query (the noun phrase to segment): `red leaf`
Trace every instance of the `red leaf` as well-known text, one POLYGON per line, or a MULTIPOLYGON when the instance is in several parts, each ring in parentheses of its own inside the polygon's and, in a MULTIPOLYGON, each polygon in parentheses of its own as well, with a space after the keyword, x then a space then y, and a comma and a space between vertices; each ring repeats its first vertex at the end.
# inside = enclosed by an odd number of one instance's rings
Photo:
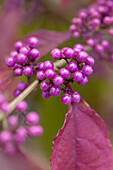
POLYGON ((51 162, 51 166, 52 170, 105 170, 113 170, 113 161, 112 154, 111 145, 109 140, 108 131, 104 122, 98 115, 95 111, 90 108, 88 104, 81 100, 80 104, 74 104, 72 107, 71 105, 69 111, 66 115, 66 117, 65 122, 63 127, 58 133, 56 137, 53 141, 53 146, 51 162))
POLYGON ((51 50, 56 47, 57 47, 67 41, 71 38, 71 33, 69 31, 65 32, 60 32, 50 31, 42 29, 43 30, 39 30, 35 32, 27 34, 23 39, 24 42, 25 40, 25 43, 30 36, 34 36, 38 38, 39 40, 39 44, 38 48, 40 52, 40 57, 41 57, 47 54, 51 50))
POLYGON ((11 156, 5 154, 2 152, 0 152, 0 169, 3 170, 42 170, 42 168, 37 165, 25 156, 22 152, 18 151, 13 155, 9 155, 11 156))

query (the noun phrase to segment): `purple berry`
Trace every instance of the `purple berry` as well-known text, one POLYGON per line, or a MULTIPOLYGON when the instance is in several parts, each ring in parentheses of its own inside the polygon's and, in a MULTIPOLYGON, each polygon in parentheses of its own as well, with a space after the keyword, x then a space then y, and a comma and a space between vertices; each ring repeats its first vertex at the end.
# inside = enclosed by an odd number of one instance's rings
POLYGON ((33 74, 33 70, 32 67, 28 66, 26 66, 25 68, 24 66, 23 73, 24 75, 28 77, 32 75, 33 74))
POLYGON ((76 30, 73 34, 74 39, 75 38, 79 38, 80 37, 80 33, 77 31, 76 30))
POLYGON ((45 61, 47 62, 44 62, 44 70, 51 69, 55 68, 54 67, 54 66, 53 62, 49 61, 45 61))
POLYGON ((113 29, 109 29, 108 32, 109 35, 112 36, 113 36, 113 29))
POLYGON ((56 96, 60 95, 60 91, 61 92, 59 87, 57 86, 51 86, 50 90, 49 91, 52 96, 56 96))
POLYGON ((56 74, 54 70, 52 69, 47 69, 45 73, 47 79, 49 79, 49 80, 54 78, 56 74))
POLYGON ((0 107, 0 108, 2 111, 3 112, 6 114, 8 113, 9 109, 9 103, 7 102, 3 102, 0 107))
POLYGON ((77 64, 75 62, 71 62, 67 64, 67 69, 71 72, 75 72, 77 69, 77 64))
POLYGON ((6 143, 13 141, 12 140, 12 133, 8 130, 2 130, 0 134, 0 142, 5 144, 6 143))
POLYGON ((80 51, 84 51, 84 46, 80 44, 75 44, 77 45, 74 45, 73 49, 77 49, 75 48, 80 49, 80 51))
POLYGON ((21 91, 18 89, 16 89, 16 91, 15 89, 13 93, 14 97, 16 97, 20 95, 22 91, 21 91))
POLYGON ((26 63, 27 61, 27 56, 21 53, 19 54, 18 54, 16 59, 17 63, 22 65, 26 63))
POLYGON ((86 52, 82 51, 78 53, 77 54, 77 60, 82 63, 85 62, 88 56, 88 54, 86 52))
POLYGON ((16 131, 15 137, 15 141, 17 144, 21 144, 25 142, 26 140, 27 132, 26 128, 25 128, 22 126, 20 126, 16 131))
POLYGON ((16 86, 18 90, 23 91, 25 90, 27 86, 25 82, 21 81, 19 82, 18 82, 16 86))
POLYGON ((42 97, 46 99, 49 99, 51 96, 49 92, 47 91, 42 91, 42 97))
POLYGON ((111 20, 109 16, 105 16, 103 20, 103 23, 107 25, 110 25, 111 24, 111 20))
POLYGON ((40 84, 40 88, 44 91, 48 90, 49 88, 49 82, 48 81, 44 81, 40 84))
POLYGON ((88 56, 85 63, 87 65, 93 65, 95 61, 94 60, 92 57, 88 56))
POLYGON ((17 103, 16 108, 19 112, 25 112, 27 110, 28 106, 26 101, 21 101, 17 103))
POLYGON ((41 136, 43 134, 43 130, 42 126, 38 125, 36 125, 28 127, 28 132, 29 136, 34 137, 41 136))
POLYGON ((67 48, 64 52, 65 57, 68 59, 72 59, 74 57, 75 53, 73 49, 69 48, 67 48))
POLYGON ((37 65, 39 69, 40 70, 44 70, 44 62, 42 62, 37 65))
POLYGON ((30 37, 28 40, 28 45, 33 48, 33 47, 37 47, 39 43, 38 39, 35 37, 30 37))
POLYGON ((57 76, 59 75, 55 76, 53 79, 53 82, 55 86, 61 86, 64 82, 64 80, 62 76, 57 76))
POLYGON ((35 49, 33 49, 30 51, 30 55, 31 59, 35 59, 39 57, 39 50, 35 49))
POLYGON ((18 54, 18 52, 16 51, 12 51, 10 55, 10 57, 12 57, 16 59, 16 58, 18 54))
POLYGON ((72 18, 72 24, 79 25, 79 27, 82 23, 82 20, 79 18, 72 18))
POLYGON ((88 79, 85 75, 85 78, 84 76, 81 82, 79 82, 79 85, 86 85, 88 81, 88 79))
POLYGON ((18 124, 18 120, 17 116, 13 115, 12 115, 8 117, 8 125, 12 127, 16 127, 18 124))
POLYGON ((25 46, 23 47, 19 50, 19 53, 21 53, 27 56, 30 54, 30 50, 29 47, 26 46, 25 48, 25 46))
POLYGON ((75 103, 79 103, 81 98, 79 94, 80 93, 74 92, 73 96, 72 97, 72 102, 75 103))
POLYGON ((23 46, 23 42, 19 41, 17 41, 14 45, 15 48, 18 52, 23 46))
POLYGON ((68 94, 66 94, 62 96, 61 99, 62 104, 67 105, 69 105, 71 103, 71 99, 72 100, 70 95, 68 94))
POLYGON ((17 76, 21 76, 22 74, 22 69, 20 68, 16 68, 14 71, 14 75, 17 76))
POLYGON ((63 68, 59 70, 59 75, 63 77, 65 79, 69 78, 70 77, 70 73, 68 69, 67 68, 63 68))
POLYGON ((61 59, 62 55, 62 53, 60 49, 56 48, 51 51, 51 56, 54 60, 58 60, 61 59))
POLYGON ((82 70, 83 74, 86 76, 88 76, 92 74, 93 70, 91 66, 87 65, 85 65, 82 70))
POLYGON ((27 114, 26 117, 26 122, 31 125, 36 124, 39 122, 39 117, 37 113, 35 112, 31 112, 27 114))
POLYGON ((13 67, 15 65, 15 61, 16 62, 14 57, 8 57, 6 60, 6 65, 9 67, 13 67))
POLYGON ((73 73, 72 77, 75 82, 81 82, 83 78, 83 74, 79 71, 77 71, 73 73))
POLYGON ((40 80, 44 80, 45 78, 45 73, 42 69, 41 71, 38 71, 37 74, 37 78, 40 80))
POLYGON ((74 25, 70 25, 69 29, 71 32, 75 32, 77 29, 77 27, 73 24, 74 25))
POLYGON ((94 39, 92 38, 91 38, 86 41, 86 45, 91 46, 89 47, 93 47, 96 43, 94 39))
POLYGON ((103 40, 101 43, 101 45, 105 48, 109 48, 110 43, 109 42, 108 40, 103 40))
POLYGON ((63 47, 65 48, 62 48, 61 52, 64 53, 65 50, 69 48, 67 47, 63 47))

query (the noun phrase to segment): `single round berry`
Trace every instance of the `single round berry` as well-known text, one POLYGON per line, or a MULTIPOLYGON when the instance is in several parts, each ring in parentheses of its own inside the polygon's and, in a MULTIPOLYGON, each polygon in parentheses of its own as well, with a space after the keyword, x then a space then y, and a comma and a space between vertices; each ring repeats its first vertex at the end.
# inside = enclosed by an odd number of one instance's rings
POLYGON ((30 52, 30 57, 31 59, 35 59, 39 57, 39 50, 35 49, 32 49, 30 52))
POLYGON ((25 112, 27 110, 28 106, 26 101, 22 101, 18 102, 16 106, 16 110, 18 110, 20 112, 25 112))
POLYGON ((13 93, 14 97, 16 97, 20 95, 22 91, 21 91, 18 89, 16 89, 16 91, 15 89, 13 93))
POLYGON ((82 63, 85 62, 88 56, 88 54, 84 51, 80 51, 82 52, 77 53, 77 60, 82 63))
POLYGON ((40 70, 44 70, 44 62, 42 62, 37 65, 39 69, 40 70))
POLYGON ((70 77, 70 73, 68 69, 67 68, 63 68, 59 70, 59 75, 63 77, 65 79, 69 78, 70 77))
POLYGON ((26 46, 22 47, 19 51, 19 53, 21 53, 27 56, 30 54, 30 50, 29 47, 26 46))
POLYGON ((74 50, 75 54, 76 54, 82 51, 81 50, 80 48, 74 48, 74 50))
POLYGON ((16 68, 20 68, 20 65, 16 63, 15 64, 12 69, 15 70, 16 68))
POLYGON ((44 62, 44 70, 51 69, 55 68, 54 67, 54 66, 53 62, 49 61, 45 61, 47 62, 44 62))
POLYGON ((4 144, 5 143, 11 142, 12 140, 12 133, 8 130, 2 130, 0 134, 0 142, 4 144))
POLYGON ((71 72, 75 72, 77 69, 77 64, 75 62, 71 62, 67 64, 67 69, 71 72))
POLYGON ((32 67, 28 66, 26 66, 25 68, 24 66, 23 73, 24 75, 28 77, 29 77, 33 74, 33 70, 32 67))
POLYGON ((35 37, 30 37, 28 40, 28 45, 33 48, 33 47, 37 47, 39 43, 38 39, 35 37))
POLYGON ((75 48, 80 49, 80 51, 84 51, 84 46, 80 44, 75 44, 77 45, 74 45, 73 49, 77 49, 75 48))
POLYGON ((79 25, 79 27, 82 23, 82 22, 81 18, 72 18, 72 24, 79 25))
POLYGON ((75 53, 73 49, 69 48, 67 48, 64 52, 65 57, 68 59, 72 59, 74 57, 75 53))
POLYGON ((93 65, 94 63, 94 59, 92 57, 88 56, 85 63, 87 65, 93 65))
POLYGON ((23 91, 25 90, 27 86, 25 82, 21 81, 19 82, 18 82, 16 86, 18 90, 23 91))
POLYGON ((111 20, 109 16, 105 16, 103 20, 103 23, 107 25, 110 25, 111 24, 111 20))
POLYGON ((77 31, 76 30, 73 34, 74 39, 75 38, 79 38, 80 37, 80 33, 77 31))
POLYGON ((27 114, 26 117, 26 122, 31 125, 36 124, 39 122, 39 117, 37 113, 35 112, 31 112, 27 114))
POLYGON ((41 135, 43 134, 43 130, 42 126, 38 125, 36 125, 28 127, 28 135, 32 137, 42 136, 41 135))
POLYGON ((14 75, 17 76, 21 76, 22 74, 22 69, 20 68, 16 68, 14 71, 14 75))
POLYGON ((70 25, 69 29, 72 33, 76 31, 77 29, 77 27, 73 24, 71 25, 70 25))
POLYGON ((12 51, 10 55, 10 57, 12 57, 16 59, 16 58, 18 54, 18 52, 16 51, 12 51))
POLYGON ((61 86, 64 82, 64 80, 62 76, 57 76, 59 75, 55 76, 53 79, 53 82, 55 86, 61 86))
POLYGON ((11 127, 16 127, 18 124, 18 120, 17 116, 13 115, 12 115, 8 117, 8 125, 11 127))
POLYGON ((0 108, 2 111, 3 112, 5 113, 3 114, 7 114, 9 110, 9 103, 7 102, 3 102, 0 107, 0 108))
POLYGON ((105 48, 109 48, 110 44, 111 43, 107 40, 103 40, 101 43, 101 45, 105 48))
POLYGON ((79 71, 77 71, 73 73, 72 77, 75 82, 81 82, 83 78, 83 74, 79 71))
POLYGON ((80 93, 74 92, 73 96, 72 97, 72 102, 75 103, 79 103, 81 98, 79 94, 80 93))
POLYGON ((109 29, 108 32, 109 35, 112 36, 113 36, 113 29, 109 29))
POLYGON ((45 78, 45 73, 42 69, 41 71, 38 71, 37 74, 37 78, 40 80, 44 80, 45 78))
POLYGON ((92 67, 88 65, 85 65, 82 70, 83 74, 87 76, 91 75, 93 71, 92 67))
POLYGON ((85 78, 84 76, 81 82, 79 82, 79 85, 86 85, 88 81, 88 79, 85 75, 85 78))
POLYGON ((42 97, 46 99, 49 99, 51 96, 49 92, 47 91, 42 91, 42 97))
POLYGON ((94 39, 92 38, 91 38, 86 41, 86 45, 91 46, 89 47, 93 47, 95 44, 96 43, 94 39))
POLYGON ((72 100, 70 95, 68 94, 66 94, 62 96, 61 99, 62 104, 67 105, 69 105, 71 103, 71 99, 72 100))
POLYGON ((50 86, 48 81, 43 81, 42 83, 41 81, 40 88, 44 91, 45 91, 49 89, 49 85, 50 86))
POLYGON ((22 65, 26 63, 27 61, 27 56, 25 54, 19 53, 21 54, 18 54, 16 59, 17 63, 22 65))
POLYGON ((63 47, 65 48, 62 48, 61 52, 64 53, 65 50, 69 48, 67 47, 63 47))
POLYGON ((47 69, 45 73, 47 79, 49 79, 49 80, 54 78, 56 74, 54 70, 52 69, 47 69))
POLYGON ((18 52, 23 46, 23 42, 19 41, 17 41, 14 45, 15 48, 18 52))
POLYGON ((51 51, 51 56, 54 60, 58 60, 61 59, 62 55, 62 53, 60 49, 56 48, 51 51))
POLYGON ((9 67, 13 67, 15 65, 15 61, 16 62, 14 57, 8 57, 6 60, 6 65, 9 67))
POLYGON ((99 53, 103 52, 104 50, 103 46, 101 44, 97 44, 95 47, 95 51, 99 53))
POLYGON ((60 91, 61 92, 59 87, 57 86, 51 86, 50 90, 49 91, 52 96, 56 96, 60 95, 60 91))
POLYGON ((27 132, 26 128, 25 128, 22 126, 20 126, 16 131, 15 138, 14 136, 15 141, 17 144, 21 144, 25 142, 26 140, 27 132))

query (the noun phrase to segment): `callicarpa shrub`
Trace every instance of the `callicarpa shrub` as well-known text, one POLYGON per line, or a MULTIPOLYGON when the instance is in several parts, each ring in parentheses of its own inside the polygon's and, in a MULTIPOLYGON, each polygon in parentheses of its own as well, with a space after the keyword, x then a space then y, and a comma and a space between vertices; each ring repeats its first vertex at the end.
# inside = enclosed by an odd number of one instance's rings
MULTIPOLYGON (((38 138, 43 134, 45 130, 43 126, 39 125, 40 120, 39 115, 36 111, 32 111, 25 99, 32 91, 39 87, 41 90, 42 100, 47 99, 53 96, 56 97, 60 95, 61 107, 67 104, 69 108, 65 117, 64 125, 58 132, 56 136, 53 140, 52 151, 52 155, 50 161, 51 170, 113 170, 113 159, 111 145, 109 138, 108 130, 104 122, 100 117, 82 98, 82 94, 79 94, 79 87, 84 86, 88 83, 88 79, 95 70, 93 66, 95 65, 95 58, 97 57, 109 61, 113 61, 112 43, 113 27, 112 29, 113 19, 113 0, 98 0, 87 8, 79 10, 78 17, 73 18, 69 31, 62 32, 50 31, 42 29, 35 32, 29 33, 15 43, 10 54, 6 57, 4 69, 5 68, 7 72, 6 77, 1 76, 0 83, 0 157, 0 161, 6 162, 2 168, 2 170, 39 170, 43 169, 46 170, 46 168, 32 160, 28 159, 26 155, 22 149, 22 145, 26 143, 28 138, 38 138), (73 37, 79 39, 80 35, 83 39, 83 43, 77 42, 73 45, 69 46, 58 47, 73 37), (40 61, 42 57, 49 53, 49 59, 45 59, 45 61, 40 61), (16 83, 12 80, 17 80, 16 83), (8 81, 10 86, 7 85, 8 81), (91 48, 87 48, 88 45, 91 48)), ((15 2, 18 7, 18 4, 16 0, 15 2)))

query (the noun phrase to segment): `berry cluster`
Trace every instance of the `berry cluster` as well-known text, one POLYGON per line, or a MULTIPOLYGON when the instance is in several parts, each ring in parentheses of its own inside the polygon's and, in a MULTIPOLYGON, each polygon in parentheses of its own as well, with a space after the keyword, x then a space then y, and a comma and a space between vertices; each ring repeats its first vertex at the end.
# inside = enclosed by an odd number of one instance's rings
POLYGON ((94 55, 101 59, 108 61, 113 62, 113 49, 112 47, 113 43, 112 39, 113 33, 113 1, 111 0, 99 0, 94 4, 85 9, 81 9, 78 13, 78 17, 72 19, 72 23, 70 27, 70 30, 75 38, 79 38, 81 36, 85 39, 86 43, 86 45, 90 46, 92 48, 94 55))
POLYGON ((87 76, 91 75, 93 71, 92 67, 91 67, 94 63, 94 59, 87 54, 84 50, 84 48, 81 44, 77 44, 72 48, 65 47, 61 50, 56 48, 51 51, 51 57, 55 60, 59 60, 63 59, 65 60, 67 64, 65 68, 63 68, 59 69, 59 72, 57 76, 56 73, 54 69, 54 65, 51 61, 47 61, 43 63, 39 63, 37 66, 38 70, 37 74, 37 78, 41 81, 40 87, 42 90, 42 97, 47 99, 51 97, 49 96, 58 96, 62 90, 65 94, 62 96, 61 101, 64 105, 68 105, 72 102, 74 102, 78 103, 80 100, 80 96, 77 92, 73 93, 71 91, 69 87, 69 84, 75 82, 76 82, 80 85, 84 85, 86 84, 88 80, 87 76), (64 86, 64 87, 62 86, 63 84, 64 86))
POLYGON ((4 152, 9 154, 13 154, 16 150, 17 147, 24 143, 25 143, 27 136, 34 137, 36 137, 42 135, 43 131, 43 128, 39 125, 36 124, 39 122, 39 117, 37 113, 36 112, 32 112, 26 113, 26 111, 28 107, 27 103, 25 101, 21 101, 17 103, 16 110, 17 112, 18 113, 7 116, 6 122, 7 126, 6 129, 1 130, 0 135, 0 145, 4 152))
POLYGON ((17 83, 16 88, 16 90, 15 88, 13 95, 14 93, 14 97, 16 97, 20 95, 27 87, 27 84, 25 82, 21 81, 17 83))
POLYGON ((39 50, 35 48, 38 46, 39 42, 37 38, 35 37, 30 37, 28 40, 27 45, 24 45, 23 42, 19 41, 17 41, 14 45, 15 50, 11 52, 10 56, 6 59, 6 64, 7 66, 12 68, 15 76, 21 76, 23 74, 27 77, 29 77, 33 75, 35 70, 34 69, 35 65, 36 67, 36 62, 38 61, 39 57, 39 50))

